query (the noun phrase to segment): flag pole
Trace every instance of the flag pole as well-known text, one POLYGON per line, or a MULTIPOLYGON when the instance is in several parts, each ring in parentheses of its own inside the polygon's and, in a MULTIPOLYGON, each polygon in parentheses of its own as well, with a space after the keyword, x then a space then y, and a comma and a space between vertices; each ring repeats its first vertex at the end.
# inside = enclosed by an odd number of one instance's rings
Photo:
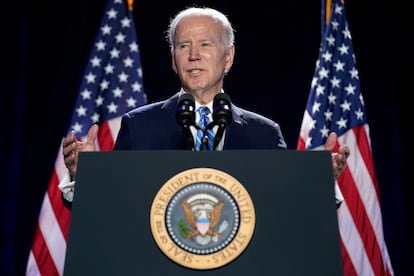
POLYGON ((127 1, 128 3, 128 7, 131 12, 133 9, 133 0, 129 0, 127 1))

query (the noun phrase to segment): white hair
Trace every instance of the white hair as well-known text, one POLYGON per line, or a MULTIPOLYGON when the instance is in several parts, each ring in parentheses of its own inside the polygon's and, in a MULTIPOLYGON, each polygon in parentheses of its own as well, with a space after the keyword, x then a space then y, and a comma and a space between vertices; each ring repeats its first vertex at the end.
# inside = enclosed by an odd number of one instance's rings
POLYGON ((223 28, 224 37, 223 38, 225 48, 228 48, 234 44, 235 35, 234 34, 234 30, 231 24, 226 15, 212 8, 200 7, 190 7, 179 12, 170 22, 166 37, 170 47, 171 52, 175 51, 174 50, 174 43, 176 32, 176 28, 178 24, 184 17, 193 16, 208 16, 214 19, 215 21, 220 22, 223 28))

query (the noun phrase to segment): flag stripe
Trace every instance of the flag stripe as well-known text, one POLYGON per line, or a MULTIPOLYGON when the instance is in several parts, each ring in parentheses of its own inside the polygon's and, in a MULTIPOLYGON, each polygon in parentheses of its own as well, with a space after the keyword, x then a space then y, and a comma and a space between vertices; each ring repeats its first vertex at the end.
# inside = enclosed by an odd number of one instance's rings
POLYGON ((121 117, 117 117, 112 119, 111 119, 106 122, 108 128, 111 135, 107 135, 110 137, 113 137, 113 139, 111 140, 115 141, 116 139, 117 134, 119 129, 120 129, 121 121, 121 117))
POLYGON ((66 240, 58 224, 58 219, 57 221, 56 214, 52 211, 53 207, 51 204, 49 196, 45 196, 45 199, 44 199, 40 217, 39 225, 43 238, 48 249, 51 257, 60 275, 63 273, 63 267, 65 255, 60 255, 61 248, 66 249, 66 240))
MULTIPOLYGON (((55 173, 54 172, 50 181, 56 185, 49 185, 48 190, 43 202, 39 219, 38 231, 36 232, 39 239, 38 248, 41 248, 40 255, 45 257, 39 257, 37 249, 33 251, 35 255, 36 259, 45 260, 46 262, 48 258, 51 258, 50 263, 53 261, 53 266, 57 268, 63 267, 64 257, 59 254, 60 249, 56 252, 52 250, 55 248, 66 248, 66 243, 68 234, 69 218, 69 212, 61 205, 60 193, 57 186, 59 182, 55 173), (49 248, 49 252, 47 252, 46 248, 49 248), (60 227, 56 227, 58 223, 60 227)), ((51 268, 51 264, 47 264, 46 271, 55 271, 51 268)), ((39 266, 43 271, 43 265, 39 266)), ((63 273, 59 270, 59 274, 63 273)))
MULTIPOLYGON (((376 205, 375 200, 372 196, 374 193, 370 189, 373 185, 358 185, 358 183, 370 183, 371 179, 367 174, 367 170, 364 163, 359 160, 364 159, 360 154, 359 147, 355 147, 351 148, 352 156, 349 157, 347 168, 338 180, 340 188, 350 210, 350 214, 356 226, 359 236, 352 232, 353 239, 360 238, 364 241, 361 246, 365 247, 365 251, 372 253, 367 261, 371 262, 373 267, 382 268, 377 265, 382 263, 381 258, 381 253, 376 238, 376 236, 372 228, 371 218, 367 214, 366 209, 367 201, 369 206, 376 205), (367 195, 371 198, 361 198, 362 195, 367 195)), ((339 142, 349 145, 359 145, 359 139, 355 139, 354 132, 351 131, 343 135, 339 138, 339 142)), ((353 255, 358 254, 357 260, 362 257, 357 251, 353 255)), ((374 275, 385 275, 376 271, 374 275)), ((376 212, 372 212, 371 215, 376 215, 376 212)), ((343 232, 343 235, 347 235, 347 232, 343 232)), ((350 223, 349 218, 346 223, 350 223)), ((368 275, 366 271, 363 275, 368 275)))
POLYGON ((360 88, 359 78, 355 60, 350 32, 346 18, 344 2, 340 0, 326 0, 331 3, 331 10, 323 10, 330 5, 322 0, 322 15, 329 15, 328 23, 322 23, 322 37, 319 55, 316 66, 298 140, 297 149, 318 150, 322 149, 329 132, 335 131, 338 136, 337 148, 341 145, 348 145, 351 153, 347 161, 347 167, 336 182, 344 199, 338 211, 338 223, 340 234, 344 271, 344 275, 393 275, 393 271, 383 236, 381 206, 378 185, 371 150, 368 122, 366 116, 364 103, 360 88))
MULTIPOLYGON (((140 57, 134 22, 131 11, 132 1, 128 5, 127 0, 107 0, 106 6, 97 35, 86 66, 70 125, 67 132, 74 130, 77 137, 82 141, 86 141, 88 130, 92 124, 100 124, 96 145, 96 149, 106 151, 112 150, 120 127, 121 118, 124 113, 138 106, 145 104, 147 100, 143 89, 140 57)), ((41 208, 39 218, 27 264, 26 271, 27 276, 39 275, 56 276, 63 274, 70 223, 70 211, 64 207, 61 197, 61 192, 58 186, 60 182, 68 173, 64 163, 62 151, 63 136, 62 138, 55 164, 41 208)))
POLYGON ((372 156, 367 146, 369 145, 368 138, 365 132, 366 128, 363 127, 353 128, 353 132, 349 135, 343 135, 343 143, 350 145, 359 145, 353 149, 354 155, 358 154, 358 158, 349 158, 354 160, 349 162, 348 166, 352 172, 346 171, 344 179, 352 179, 352 175, 358 180, 352 183, 344 181, 340 186, 344 196, 348 202, 353 202, 354 204, 351 210, 352 215, 357 223, 359 232, 363 239, 366 251, 371 252, 370 257, 370 261, 374 269, 376 268, 375 275, 385 275, 382 256, 382 251, 378 242, 378 238, 382 239, 382 230, 375 233, 375 229, 382 229, 381 220, 381 213, 375 211, 380 209, 376 186, 375 176, 373 172, 372 159, 367 156, 372 156), (362 162, 357 160, 365 160, 362 162), (359 190, 351 190, 354 188, 359 190))
MULTIPOLYGON (((30 251, 28 260, 28 264, 27 268, 26 275, 37 276, 41 275, 37 265, 37 263, 34 258, 33 251, 30 251)), ((32 248, 36 248, 38 244, 34 244, 33 243, 32 248)), ((39 239, 40 238, 36 239, 37 243, 41 242, 40 241, 39 239)), ((34 251, 40 251, 40 249, 36 250, 34 251)), ((51 259, 46 257, 46 258, 43 259, 51 259)), ((37 237, 36 234, 35 236, 37 237)), ((55 273, 57 273, 56 271, 55 273)))
POLYGON ((98 135, 98 139, 99 147, 101 151, 109 151, 113 149, 114 143, 116 137, 114 137, 113 138, 112 133, 107 123, 105 121, 100 127, 98 135))
POLYGON ((367 171, 368 171, 370 175, 370 179, 374 182, 372 188, 376 189, 375 190, 375 193, 379 199, 379 194, 377 180, 376 180, 374 164, 372 157, 372 154, 370 150, 371 147, 370 142, 369 136, 366 134, 370 132, 369 131, 368 125, 364 125, 363 127, 355 128, 353 130, 354 134, 357 138, 358 147, 361 153, 361 156, 364 161, 364 163, 367 167, 367 171))
POLYGON ((51 199, 51 208, 53 208, 53 212, 55 215, 56 220, 59 225, 59 228, 62 232, 63 236, 66 242, 68 240, 69 230, 70 217, 70 213, 61 203, 61 192, 58 187, 59 181, 58 177, 57 179, 56 171, 54 171, 52 175, 52 183, 56 183, 56 185, 49 185, 48 192, 48 197, 50 201, 51 199))
POLYGON ((344 270, 347 273, 344 275, 374 275, 372 269, 371 265, 363 265, 369 263, 369 259, 365 251, 359 248, 364 248, 364 244, 360 236, 353 219, 350 213, 350 211, 347 205, 346 199, 341 205, 341 207, 338 211, 338 215, 341 219, 338 221, 341 238, 341 245, 342 249, 344 270))
MULTIPOLYGON (((361 198, 359 193, 356 188, 355 183, 351 181, 345 181, 353 178, 350 172, 347 169, 343 174, 343 179, 347 179, 340 182, 341 191, 350 209, 350 214, 356 226, 356 230, 359 235, 355 235, 352 231, 352 237, 347 240, 355 239, 360 237, 363 242, 362 246, 365 247, 365 251, 370 253, 370 260, 368 260, 374 268, 377 267, 378 269, 378 261, 375 259, 381 258, 380 252, 372 226, 370 219, 365 211, 364 203, 361 198)), ((341 233, 345 236, 351 233, 346 231, 341 233)), ((372 275, 384 275, 385 274, 376 273, 372 275)), ((362 257, 360 255, 355 259, 359 259, 362 257)), ((371 275, 369 274, 358 274, 361 275, 371 275)), ((351 257, 356 253, 359 254, 359 252, 355 252, 351 257)), ((346 228, 348 230, 350 229, 346 228)))
MULTIPOLYGON (((36 229, 35 235, 35 239, 32 248, 32 253, 34 258, 30 258, 29 267, 35 266, 38 270, 34 272, 40 272, 40 275, 59 275, 58 270, 48 249, 47 244, 44 238, 44 235, 41 230, 41 226, 39 224, 36 229)), ((42 207, 46 204, 47 198, 43 201, 43 205, 42 207)), ((44 219, 41 214, 40 218, 43 222, 44 219)), ((28 269, 27 274, 30 275, 29 272, 33 270, 28 269)), ((43 207, 42 210, 46 210, 43 207)))

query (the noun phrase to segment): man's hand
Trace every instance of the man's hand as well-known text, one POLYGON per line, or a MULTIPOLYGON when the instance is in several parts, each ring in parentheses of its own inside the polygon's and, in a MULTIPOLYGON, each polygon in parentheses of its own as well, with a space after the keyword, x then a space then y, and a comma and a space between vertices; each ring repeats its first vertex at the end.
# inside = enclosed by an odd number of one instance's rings
POLYGON ((341 173, 345 170, 346 166, 347 158, 348 158, 350 154, 350 150, 348 146, 344 145, 340 146, 337 152, 333 152, 334 149, 337 143, 337 134, 333 132, 331 133, 330 133, 326 142, 324 146, 324 149, 332 152, 331 157, 332 155, 332 162, 333 168, 334 178, 337 179, 341 173))
POLYGON ((68 168, 72 181, 75 181, 76 176, 78 157, 80 151, 96 151, 96 141, 98 133, 99 128, 97 124, 92 125, 88 132, 86 141, 80 141, 75 137, 75 133, 76 132, 72 131, 64 138, 62 146, 63 146, 63 153, 65 166, 68 168))

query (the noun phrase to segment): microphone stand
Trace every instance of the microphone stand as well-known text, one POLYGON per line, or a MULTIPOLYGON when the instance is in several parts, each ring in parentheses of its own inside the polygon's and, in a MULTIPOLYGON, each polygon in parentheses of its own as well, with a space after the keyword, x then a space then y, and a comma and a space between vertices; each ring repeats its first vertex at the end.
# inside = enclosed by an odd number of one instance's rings
POLYGON ((224 125, 218 125, 218 127, 214 140, 214 149, 215 151, 218 146, 218 143, 219 145, 221 139, 222 139, 224 132, 226 128, 226 126, 224 125))
POLYGON ((216 149, 223 137, 226 127, 232 122, 231 102, 230 98, 227 94, 223 93, 219 93, 214 97, 213 104, 213 121, 216 126, 218 126, 214 139, 214 144, 213 142, 214 149, 216 149))
POLYGON ((188 149, 194 149, 194 139, 189 125, 187 125, 182 127, 186 140, 186 142, 188 149))
POLYGON ((216 150, 224 134, 226 128, 232 120, 231 105, 230 97, 224 93, 220 93, 215 96, 213 102, 213 121, 208 124, 204 129, 195 124, 195 101, 192 95, 185 93, 178 99, 176 118, 177 123, 182 127, 187 147, 194 150, 194 139, 190 126, 195 127, 197 131, 202 131, 202 136, 200 150, 209 150, 209 144, 207 132, 217 126, 217 130, 214 136, 213 146, 213 150, 216 150))
POLYGON ((179 97, 177 105, 176 118, 177 123, 181 126, 185 137, 186 145, 187 149, 194 149, 194 139, 191 130, 190 126, 195 126, 195 114, 194 110, 195 106, 195 101, 193 96, 189 94, 184 94, 179 97))

